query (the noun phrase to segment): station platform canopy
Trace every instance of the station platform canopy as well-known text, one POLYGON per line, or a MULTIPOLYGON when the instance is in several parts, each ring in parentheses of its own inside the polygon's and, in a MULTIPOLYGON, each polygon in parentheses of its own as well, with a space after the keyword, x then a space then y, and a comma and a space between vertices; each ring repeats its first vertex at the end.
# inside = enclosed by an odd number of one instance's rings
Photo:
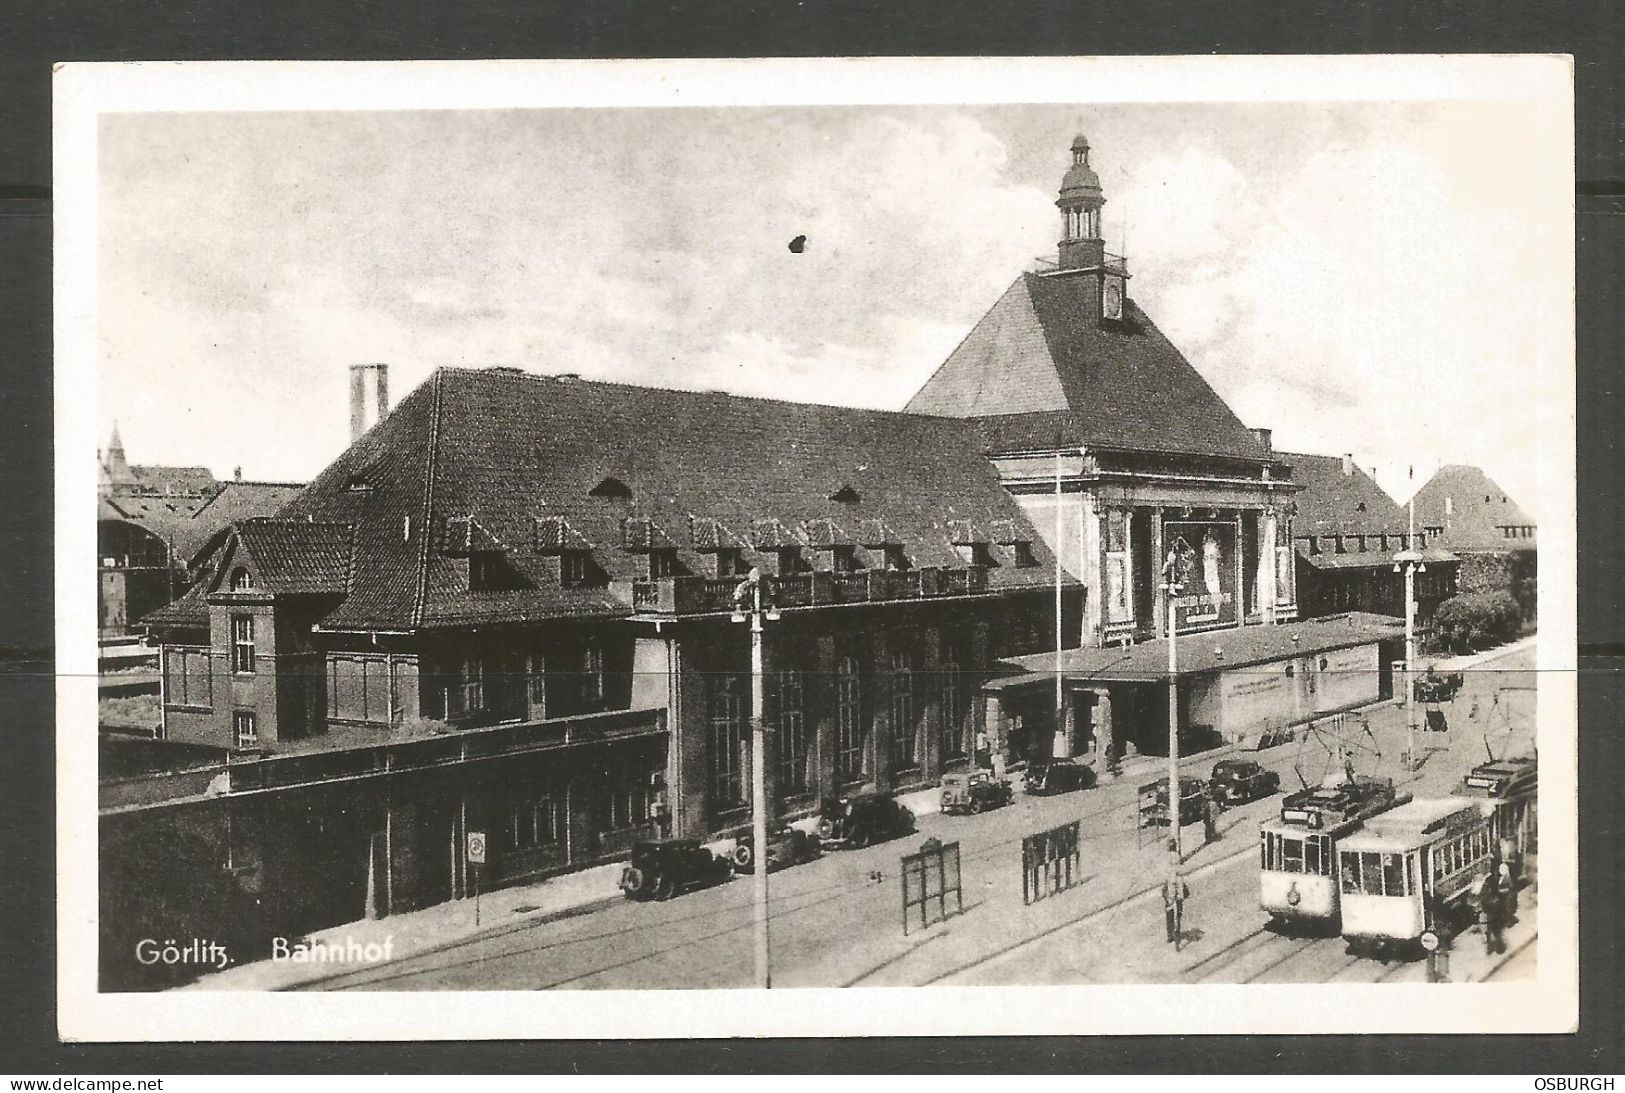
MULTIPOLYGON (((1176 677, 1192 676, 1313 655, 1403 637, 1405 624, 1399 618, 1362 612, 1352 612, 1271 626, 1260 625, 1179 635, 1176 677)), ((1166 683, 1169 677, 1167 639, 1158 639, 1127 646, 1073 648, 1061 651, 1059 668, 1066 682, 1123 682, 1166 683)), ((983 691, 1002 692, 1040 685, 1052 685, 1057 659, 1053 652, 1009 658, 1000 663, 1018 669, 1016 673, 991 680, 982 687, 983 691)))

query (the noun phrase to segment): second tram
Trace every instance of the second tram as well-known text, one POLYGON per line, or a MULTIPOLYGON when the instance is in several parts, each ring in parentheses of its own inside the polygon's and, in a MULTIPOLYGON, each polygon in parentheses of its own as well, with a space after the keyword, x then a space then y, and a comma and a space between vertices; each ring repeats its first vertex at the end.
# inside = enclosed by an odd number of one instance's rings
POLYGON ((1362 830, 1344 838, 1338 846, 1342 933, 1352 947, 1408 954, 1436 947, 1443 939, 1457 933, 1476 917, 1478 888, 1491 869, 1495 845, 1492 830, 1493 803, 1456 797, 1414 800, 1369 820, 1362 830))

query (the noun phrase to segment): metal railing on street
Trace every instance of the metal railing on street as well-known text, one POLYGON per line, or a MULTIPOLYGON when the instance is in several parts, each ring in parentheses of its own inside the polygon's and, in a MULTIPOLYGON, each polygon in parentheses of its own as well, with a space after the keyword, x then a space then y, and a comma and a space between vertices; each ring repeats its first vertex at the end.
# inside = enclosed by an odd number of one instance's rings
POLYGON ((1072 888, 1081 880, 1081 861, 1079 835, 1080 821, 1074 821, 1051 829, 1024 837, 1022 847, 1024 904, 1028 905, 1072 888))
POLYGON ((959 842, 944 844, 935 838, 925 841, 918 852, 901 858, 903 931, 906 936, 912 929, 923 929, 964 912, 962 892, 959 842))

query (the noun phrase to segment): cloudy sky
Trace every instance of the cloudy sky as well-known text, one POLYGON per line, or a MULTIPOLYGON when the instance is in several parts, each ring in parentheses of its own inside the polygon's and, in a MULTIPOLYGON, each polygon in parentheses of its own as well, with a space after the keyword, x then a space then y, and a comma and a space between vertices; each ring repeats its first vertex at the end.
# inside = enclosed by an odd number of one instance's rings
POLYGON ((1131 293, 1249 425, 1272 426, 1280 449, 1355 455, 1403 500, 1409 463, 1419 485, 1438 462, 1478 462, 1526 505, 1537 507, 1529 424, 1539 317, 1528 290, 1560 224, 1532 204, 1522 149, 1535 144, 1535 113, 1517 103, 664 109, 104 115, 101 123, 98 222, 101 436, 117 420, 132 462, 203 464, 258 479, 309 479, 347 443, 347 365, 388 361, 396 401, 439 365, 515 364, 531 371, 899 409, 1020 271, 1054 250, 1060 219, 1052 205, 1074 131, 1087 131, 1105 191, 1107 247, 1130 258, 1131 293), (800 233, 810 241, 800 256, 784 245, 800 233))

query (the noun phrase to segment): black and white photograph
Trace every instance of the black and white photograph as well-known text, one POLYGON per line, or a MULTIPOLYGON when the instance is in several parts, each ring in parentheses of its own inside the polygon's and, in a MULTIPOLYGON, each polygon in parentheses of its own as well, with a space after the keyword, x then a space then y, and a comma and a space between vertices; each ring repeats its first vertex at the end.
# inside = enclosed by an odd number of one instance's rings
POLYGON ((82 1039, 961 1033, 1566 1031, 1577 1019, 1572 74, 1564 57, 67 65, 57 74, 58 608, 59 682, 59 926, 63 1032, 82 1039))

